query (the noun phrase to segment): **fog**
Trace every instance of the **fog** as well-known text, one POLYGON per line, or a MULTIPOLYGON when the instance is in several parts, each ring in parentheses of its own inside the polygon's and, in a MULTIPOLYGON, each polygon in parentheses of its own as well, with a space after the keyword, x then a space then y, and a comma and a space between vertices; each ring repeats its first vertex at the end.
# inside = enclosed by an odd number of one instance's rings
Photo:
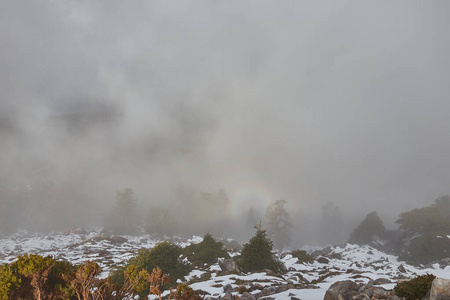
MULTIPOLYGON (((294 224, 294 244, 315 243, 322 208, 330 201, 340 209, 346 227, 349 231, 370 212, 376 209, 388 227, 393 227, 399 212, 428 205, 436 198, 450 193, 450 3, 446 1, 324 1, 320 3, 297 1, 178 1, 1 1, 0 7, 0 182, 4 228, 11 230, 22 226, 60 230, 72 226, 101 225, 106 214, 115 201, 116 192, 129 187, 134 190, 141 216, 152 205, 174 208, 177 186, 205 193, 225 192, 230 202, 222 235, 245 239, 252 235, 247 213, 253 208, 256 220, 263 217, 266 206, 279 199, 285 199, 294 224), (35 195, 45 185, 45 191, 35 195)), ((205 209, 204 214, 216 214, 205 209)))

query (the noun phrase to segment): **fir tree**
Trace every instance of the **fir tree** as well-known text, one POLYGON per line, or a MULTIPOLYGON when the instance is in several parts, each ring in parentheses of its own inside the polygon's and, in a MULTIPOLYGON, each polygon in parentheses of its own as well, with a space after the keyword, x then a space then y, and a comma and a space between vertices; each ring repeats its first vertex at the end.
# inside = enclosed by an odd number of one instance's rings
POLYGON ((291 233, 292 225, 290 222, 290 217, 289 213, 285 210, 284 205, 288 202, 284 200, 278 200, 272 204, 267 207, 266 214, 266 219, 268 231, 268 235, 273 242, 276 248, 281 251, 284 247, 289 245, 291 241, 291 233))
POLYGON ((131 234, 135 233, 138 222, 138 218, 136 213, 136 209, 137 201, 134 197, 134 192, 132 188, 127 188, 122 192, 118 191, 116 195, 117 200, 113 209, 106 220, 105 227, 109 230, 116 234, 131 234))
POLYGON ((361 245, 365 244, 369 244, 373 240, 375 236, 382 238, 386 234, 386 230, 383 224, 376 211, 369 213, 356 229, 353 231, 349 240, 349 243, 353 243, 361 245))
POLYGON ((239 263, 240 266, 244 272, 249 272, 260 271, 265 269, 269 269, 276 272, 282 272, 286 270, 283 264, 273 256, 273 242, 266 236, 266 231, 262 229, 261 223, 257 226, 255 226, 256 232, 255 236, 251 238, 249 242, 243 246, 239 263))
POLYGON ((178 226, 174 218, 167 209, 161 209, 153 207, 150 209, 145 222, 145 231, 150 234, 155 234, 160 237, 167 236, 172 236, 176 234, 178 226))

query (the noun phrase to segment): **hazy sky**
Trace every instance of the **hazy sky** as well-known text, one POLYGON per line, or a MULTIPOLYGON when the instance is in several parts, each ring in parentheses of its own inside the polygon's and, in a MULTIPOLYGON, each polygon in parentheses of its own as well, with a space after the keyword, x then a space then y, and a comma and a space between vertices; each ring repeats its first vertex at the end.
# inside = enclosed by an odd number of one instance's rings
POLYGON ((209 192, 224 187, 236 207, 248 207, 250 202, 264 205, 281 198, 288 200, 292 211, 320 208, 327 200, 339 204, 342 210, 364 215, 374 209, 382 213, 396 214, 405 209, 426 205, 438 197, 450 193, 450 1, 440 1, 220 1, 12 1, 0 1, 0 179, 9 184, 28 184, 46 170, 69 181, 85 181, 106 199, 114 200, 114 192, 129 186, 134 188, 139 199, 150 198, 155 202, 167 199, 176 185, 183 184, 209 192), (92 117, 78 121, 82 128, 74 132, 62 125, 61 115, 90 112, 92 117))

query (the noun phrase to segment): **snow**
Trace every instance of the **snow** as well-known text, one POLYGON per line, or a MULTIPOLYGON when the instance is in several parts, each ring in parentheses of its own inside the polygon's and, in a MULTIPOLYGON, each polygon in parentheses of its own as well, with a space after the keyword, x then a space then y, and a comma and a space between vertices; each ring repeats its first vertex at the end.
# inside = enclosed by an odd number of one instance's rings
MULTIPOLYGON (((191 279, 198 282, 188 284, 195 290, 202 290, 214 297, 225 296, 223 287, 229 283, 235 289, 243 285, 250 289, 250 284, 257 284, 264 287, 275 286, 289 282, 293 284, 312 282, 315 288, 291 289, 269 296, 278 299, 288 299, 292 296, 302 299, 315 300, 323 299, 326 291, 335 281, 350 280, 360 283, 366 283, 370 280, 381 278, 389 279, 392 283, 380 285, 387 289, 393 289, 399 276, 412 277, 429 273, 441 278, 450 278, 450 265, 441 268, 439 264, 434 264, 429 268, 418 268, 399 261, 397 257, 377 250, 369 246, 348 245, 331 247, 330 254, 326 256, 330 263, 324 264, 316 261, 312 263, 298 263, 296 258, 289 254, 283 254, 281 260, 289 271, 281 277, 275 276, 270 276, 263 272, 244 274, 221 275, 221 269, 217 263, 209 266, 194 269, 185 279, 188 283, 191 279), (199 281, 207 272, 212 276, 207 280, 199 281), (405 274, 398 271, 401 264, 406 270, 405 274)), ((123 236, 128 241, 118 244, 114 244, 107 240, 97 241, 93 239, 101 230, 95 229, 86 234, 54 234, 46 236, 34 235, 22 232, 13 235, 0 237, 0 263, 12 262, 19 255, 26 253, 34 253, 42 255, 52 255, 57 258, 64 259, 76 264, 82 263, 86 260, 95 260, 102 268, 101 278, 106 277, 113 266, 122 264, 135 255, 140 248, 153 248, 159 241, 147 235, 137 236, 123 236)), ((189 239, 174 238, 172 241, 182 247, 203 241, 201 237, 195 236, 189 239)), ((303 247, 308 252, 321 249, 316 247, 303 247)), ((238 255, 238 252, 230 252, 230 256, 238 255)), ((259 293, 255 289, 252 294, 259 293)))

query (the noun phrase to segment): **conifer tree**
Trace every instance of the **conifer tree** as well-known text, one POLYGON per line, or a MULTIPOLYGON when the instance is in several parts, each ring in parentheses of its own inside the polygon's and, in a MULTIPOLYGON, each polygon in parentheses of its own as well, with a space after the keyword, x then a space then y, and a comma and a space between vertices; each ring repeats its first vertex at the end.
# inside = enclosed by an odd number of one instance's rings
POLYGON ((130 188, 125 188, 122 192, 118 191, 116 195, 117 199, 116 203, 108 217, 105 224, 106 229, 111 231, 116 234, 131 234, 135 233, 138 222, 138 218, 136 213, 136 209, 137 201, 134 197, 134 191, 130 188))
POLYGON ((284 205, 288 202, 284 200, 278 200, 267 207, 266 214, 266 219, 268 231, 268 235, 273 242, 275 247, 279 250, 282 251, 284 247, 289 245, 291 241, 291 233, 292 225, 290 222, 290 217, 289 213, 285 210, 284 205))
POLYGON ((373 212, 369 213, 356 229, 353 231, 349 240, 349 243, 353 243, 361 245, 365 244, 369 244, 376 235, 381 238, 386 234, 386 230, 383 224, 376 211, 373 212))
POLYGON ((176 235, 178 226, 174 218, 167 209, 162 209, 154 207, 151 207, 145 221, 145 231, 150 234, 155 234, 160 237, 167 236, 171 236, 176 235))
POLYGON ((243 246, 239 263, 240 266, 244 272, 249 272, 260 271, 265 269, 269 269, 276 272, 281 272, 285 271, 285 267, 279 260, 275 259, 272 252, 273 250, 273 242, 266 236, 266 231, 262 229, 261 221, 258 226, 255 226, 256 232, 255 236, 251 238, 249 242, 243 246))

